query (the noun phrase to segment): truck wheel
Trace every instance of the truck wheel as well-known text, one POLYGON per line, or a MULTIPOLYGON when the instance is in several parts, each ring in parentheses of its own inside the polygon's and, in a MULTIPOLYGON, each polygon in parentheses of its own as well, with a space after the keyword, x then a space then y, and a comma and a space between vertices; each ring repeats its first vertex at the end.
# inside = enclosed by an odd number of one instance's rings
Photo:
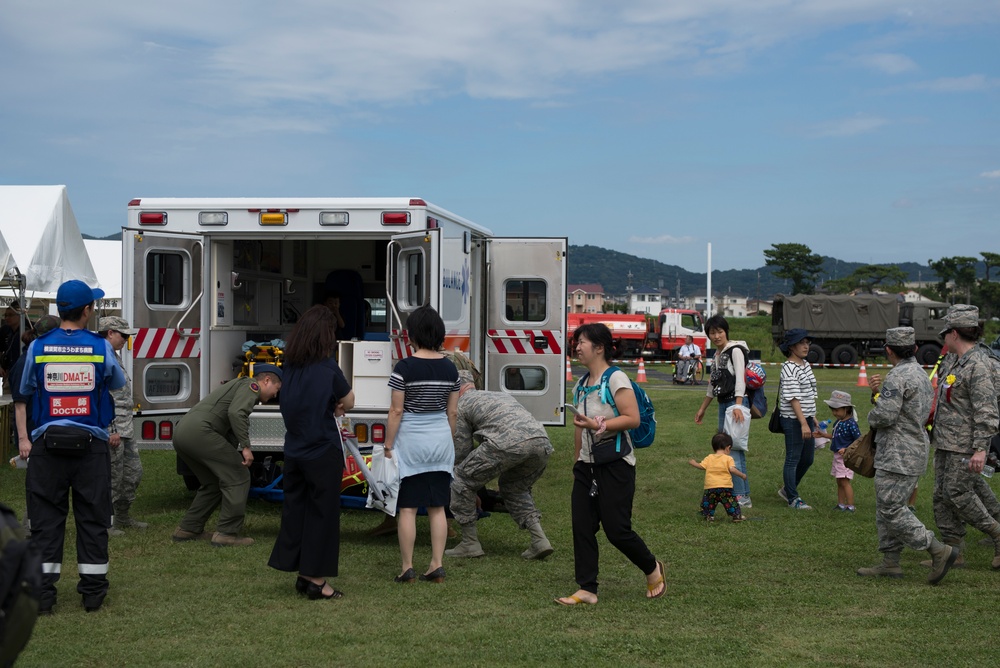
POLYGON ((922 365, 932 365, 936 363, 941 353, 941 348, 936 344, 932 343, 928 343, 920 346, 917 351, 915 356, 918 362, 922 365))
POLYGON ((810 364, 824 364, 826 360, 826 355, 824 349, 817 344, 813 343, 810 345, 806 360, 810 364))
POLYGON ((198 479, 195 475, 191 474, 183 474, 183 480, 187 489, 190 491, 196 491, 200 488, 200 483, 198 479))
POLYGON ((854 347, 848 344, 840 344, 833 349, 831 357, 831 362, 836 364, 851 365, 857 363, 858 357, 858 352, 854 347))

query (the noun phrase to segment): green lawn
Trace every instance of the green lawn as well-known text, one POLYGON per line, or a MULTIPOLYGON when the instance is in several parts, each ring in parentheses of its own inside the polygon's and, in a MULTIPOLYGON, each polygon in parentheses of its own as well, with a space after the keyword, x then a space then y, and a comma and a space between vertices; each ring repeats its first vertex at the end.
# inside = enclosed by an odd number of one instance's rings
MULTIPOLYGON (((821 450, 799 490, 815 511, 790 511, 778 497, 783 451, 781 437, 767 433, 765 419, 753 423, 748 461, 754 506, 743 524, 698 521, 702 474, 685 463, 708 453, 714 418, 699 427, 692 421, 704 388, 676 388, 652 381, 647 387, 658 409, 659 435, 653 447, 640 451, 634 526, 667 567, 668 591, 664 599, 646 600, 644 576, 603 540, 600 603, 571 610, 554 604, 553 597, 575 592, 569 512, 572 431, 556 427, 550 433, 557 451, 535 494, 556 553, 544 562, 525 562, 518 556, 529 540, 503 513, 481 520, 479 534, 488 556, 473 560, 446 559, 447 583, 397 586, 398 554, 394 537, 370 538, 366 532, 381 520, 374 512, 348 511, 343 516, 341 574, 334 582, 347 596, 339 601, 309 601, 293 593, 293 577, 265 566, 279 522, 280 506, 254 500, 249 507, 247 533, 259 541, 248 549, 216 549, 203 542, 174 545, 169 537, 191 498, 173 471, 173 453, 143 452, 146 473, 134 514, 151 522, 149 530, 111 540, 111 592, 102 611, 86 615, 77 596, 73 537, 69 535, 56 615, 39 620, 33 639, 17 666, 221 665, 230 666, 634 665, 839 666, 995 665, 998 577, 989 568, 993 550, 977 545, 979 532, 970 531, 969 567, 950 573, 939 587, 927 586, 920 553, 904 552, 902 581, 872 581, 855 576, 855 568, 877 562, 872 480, 855 479, 857 514, 834 513, 836 495, 828 450, 821 450)), ((867 392, 855 386, 856 370, 819 370, 821 396, 836 388, 852 391, 863 407, 867 392)), ((4 468, 0 475, 2 498, 23 512, 23 472, 4 468)), ((917 515, 930 524, 931 476, 923 477, 917 515)), ((426 563, 430 549, 425 517, 419 520, 417 564, 426 563)))

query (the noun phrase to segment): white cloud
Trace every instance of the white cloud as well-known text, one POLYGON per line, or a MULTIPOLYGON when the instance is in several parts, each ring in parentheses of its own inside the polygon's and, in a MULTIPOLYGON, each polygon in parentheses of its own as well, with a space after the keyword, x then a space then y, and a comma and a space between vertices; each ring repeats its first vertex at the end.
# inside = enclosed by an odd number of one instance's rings
POLYGON ((633 236, 629 238, 629 242, 645 245, 679 245, 691 243, 696 240, 695 237, 689 236, 678 237, 671 235, 660 235, 655 237, 647 237, 633 236))
POLYGON ((887 124, 888 120, 880 117, 858 114, 858 115, 846 118, 833 120, 815 124, 809 128, 810 136, 821 138, 826 137, 846 137, 869 133, 887 124))
POLYGON ((983 172, 980 175, 981 177, 995 179, 993 178, 1000 179, 1000 169, 996 169, 998 170, 994 170, 983 172))
MULTIPOLYGON (((726 0, 639 0, 629 3, 594 3, 583 0, 448 0, 357 2, 353 0, 288 0, 280 4, 254 0, 182 1, 125 5, 113 0, 53 0, 43 3, 7 3, 0 29, 0 74, 13 100, 21 87, 49 87, 115 77, 145 88, 158 84, 213 95, 232 104, 271 104, 282 101, 343 105, 361 102, 408 103, 454 94, 503 99, 550 99, 578 86, 583 78, 627 72, 651 66, 674 68, 688 76, 743 68, 753 54, 778 43, 800 41, 823 32, 883 21, 923 28, 1000 19, 1000 8, 986 0, 910 0, 904 14, 897 0, 767 0, 739 4, 726 0)), ((867 57, 868 65, 889 73, 907 71, 916 65, 904 55, 878 52, 867 57)))
POLYGON ((911 84, 905 88, 938 93, 957 93, 986 91, 1000 86, 1000 79, 991 78, 981 74, 972 74, 967 76, 947 78, 942 78, 911 84))
POLYGON ((916 70, 918 65, 911 59, 905 55, 893 53, 873 53, 856 57, 855 61, 865 67, 881 72, 885 74, 894 75, 916 70))

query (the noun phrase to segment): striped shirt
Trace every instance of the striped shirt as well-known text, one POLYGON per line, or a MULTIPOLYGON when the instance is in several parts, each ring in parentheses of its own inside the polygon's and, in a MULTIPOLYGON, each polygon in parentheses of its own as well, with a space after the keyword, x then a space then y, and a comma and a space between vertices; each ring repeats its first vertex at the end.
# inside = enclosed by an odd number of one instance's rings
POLYGON ((798 399, 804 417, 814 417, 816 413, 817 383, 811 367, 807 363, 799 364, 791 361, 787 361, 782 364, 780 375, 780 416, 795 418, 796 415, 791 405, 792 399, 798 399))
POLYGON ((457 368, 448 358, 432 359, 409 357, 399 361, 391 374, 388 384, 391 389, 404 392, 404 412, 418 413, 446 412, 449 396, 453 392, 458 392, 460 387, 457 368))

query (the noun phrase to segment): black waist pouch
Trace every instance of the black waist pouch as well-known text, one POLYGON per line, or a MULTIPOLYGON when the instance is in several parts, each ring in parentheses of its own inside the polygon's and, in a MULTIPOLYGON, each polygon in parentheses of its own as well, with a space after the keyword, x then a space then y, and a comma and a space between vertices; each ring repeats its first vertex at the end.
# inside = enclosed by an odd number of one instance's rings
POLYGON ((597 443, 591 444, 591 452, 593 463, 599 465, 611 463, 627 456, 633 451, 631 445, 625 434, 620 434, 620 448, 618 442, 618 433, 597 443))
POLYGON ((42 436, 46 449, 53 454, 66 455, 82 455, 90 451, 93 435, 83 429, 56 425, 47 429, 42 436))

